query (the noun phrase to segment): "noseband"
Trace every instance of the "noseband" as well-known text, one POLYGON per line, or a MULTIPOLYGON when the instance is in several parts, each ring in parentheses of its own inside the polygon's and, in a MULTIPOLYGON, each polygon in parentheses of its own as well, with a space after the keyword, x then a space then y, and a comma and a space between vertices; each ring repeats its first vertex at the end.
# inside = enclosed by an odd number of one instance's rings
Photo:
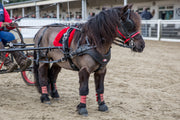
POLYGON ((141 33, 137 31, 136 31, 132 33, 129 33, 128 31, 134 28, 134 24, 132 20, 128 17, 130 17, 130 14, 131 10, 129 9, 123 14, 124 15, 122 16, 127 15, 127 18, 124 22, 121 18, 120 21, 120 23, 122 27, 118 28, 117 26, 117 31, 120 35, 124 41, 117 40, 115 41, 120 43, 114 43, 117 44, 120 46, 130 48, 132 49, 133 48, 135 44, 134 43, 134 37, 138 35, 139 34, 141 33), (128 46, 127 43, 127 42, 129 42, 128 46))

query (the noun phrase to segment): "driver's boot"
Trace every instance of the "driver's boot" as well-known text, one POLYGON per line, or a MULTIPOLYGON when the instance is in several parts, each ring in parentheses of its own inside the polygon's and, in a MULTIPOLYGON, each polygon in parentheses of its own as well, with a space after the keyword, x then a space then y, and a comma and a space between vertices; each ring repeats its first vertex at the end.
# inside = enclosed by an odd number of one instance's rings
MULTIPOLYGON (((3 63, 4 61, 4 64, 6 68, 7 71, 5 72, 12 72, 19 67, 18 66, 18 65, 12 62, 12 61, 9 56, 6 56, 6 52, 0 52, 0 59, 3 63)), ((0 49, 4 49, 4 46, 2 42, 0 42, 0 49)))
MULTIPOLYGON (((32 63, 31 59, 27 58, 22 51, 14 51, 16 52, 12 52, 12 54, 14 57, 17 63, 20 67, 21 71, 25 71, 31 64, 32 63)), ((12 40, 14 41, 10 41, 13 43, 17 43, 17 40, 12 40)))

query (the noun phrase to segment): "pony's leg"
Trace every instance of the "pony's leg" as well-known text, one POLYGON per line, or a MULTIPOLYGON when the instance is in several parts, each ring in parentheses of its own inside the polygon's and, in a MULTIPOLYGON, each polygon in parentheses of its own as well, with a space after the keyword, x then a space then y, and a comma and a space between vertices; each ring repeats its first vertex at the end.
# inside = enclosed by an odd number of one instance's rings
POLYGON ((51 90, 50 93, 51 97, 57 100, 59 100, 59 96, 56 85, 56 80, 61 69, 62 68, 58 66, 58 65, 54 63, 50 69, 49 71, 49 75, 50 85, 51 90))
POLYGON ((106 72, 106 68, 103 69, 98 71, 94 73, 95 84, 96 90, 96 94, 97 100, 99 107, 98 106, 99 111, 107 111, 108 109, 107 105, 105 104, 103 96, 104 90, 104 80, 106 72))
POLYGON ((41 102, 44 103, 50 104, 50 100, 48 96, 48 88, 47 90, 48 82, 48 76, 49 64, 47 63, 40 63, 38 70, 39 80, 39 84, 41 88, 41 94, 42 94, 40 98, 41 102))
POLYGON ((87 69, 88 68, 84 67, 80 69, 79 74, 79 81, 80 85, 79 89, 80 99, 80 103, 77 107, 78 113, 81 115, 87 116, 88 114, 86 107, 86 96, 87 96, 89 92, 88 83, 90 74, 87 69))

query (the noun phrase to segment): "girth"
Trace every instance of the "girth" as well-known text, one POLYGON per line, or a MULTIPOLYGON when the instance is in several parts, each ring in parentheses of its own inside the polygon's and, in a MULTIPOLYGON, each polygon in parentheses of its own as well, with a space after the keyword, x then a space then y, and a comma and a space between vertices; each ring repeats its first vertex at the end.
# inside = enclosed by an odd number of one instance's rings
POLYGON ((99 64, 100 64, 99 68, 96 70, 94 71, 97 71, 104 67, 110 60, 111 58, 111 49, 109 49, 108 53, 104 55, 100 54, 94 47, 94 49, 90 49, 86 51, 84 51, 78 56, 88 54, 89 55, 99 64))
POLYGON ((67 59, 72 69, 76 71, 79 71, 79 69, 73 62, 69 53, 70 53, 70 47, 69 49, 68 44, 70 33, 74 30, 72 29, 75 29, 70 27, 66 32, 66 34, 65 32, 62 39, 63 41, 63 45, 64 57, 66 61, 67 59))

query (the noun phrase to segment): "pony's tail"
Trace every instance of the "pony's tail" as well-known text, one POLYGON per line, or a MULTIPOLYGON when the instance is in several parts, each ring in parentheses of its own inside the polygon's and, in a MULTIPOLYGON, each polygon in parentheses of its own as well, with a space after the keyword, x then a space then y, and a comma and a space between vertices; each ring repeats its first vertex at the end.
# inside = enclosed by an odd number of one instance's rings
POLYGON ((38 52, 34 51, 34 65, 33 63, 34 75, 35 85, 39 93, 41 93, 41 89, 39 81, 39 77, 38 72, 39 65, 36 61, 37 57, 37 53, 38 52))

